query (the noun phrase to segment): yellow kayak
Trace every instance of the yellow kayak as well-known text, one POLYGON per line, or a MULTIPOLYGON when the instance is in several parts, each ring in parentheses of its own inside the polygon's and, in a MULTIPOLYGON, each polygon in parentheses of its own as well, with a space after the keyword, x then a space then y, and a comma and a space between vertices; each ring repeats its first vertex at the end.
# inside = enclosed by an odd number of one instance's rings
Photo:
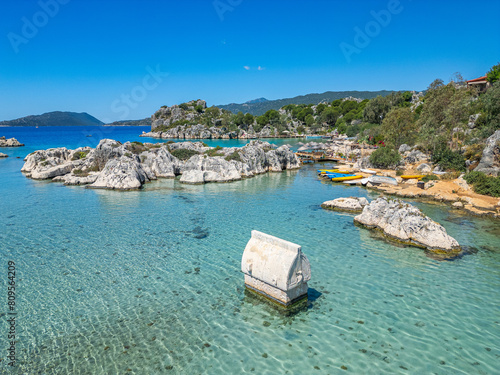
POLYGON ((425 175, 401 175, 403 176, 399 176, 403 179, 419 179, 425 177, 425 175))
POLYGON ((339 177, 335 177, 330 180, 335 181, 345 181, 358 179, 362 179, 364 177, 360 175, 351 175, 349 176, 339 177))

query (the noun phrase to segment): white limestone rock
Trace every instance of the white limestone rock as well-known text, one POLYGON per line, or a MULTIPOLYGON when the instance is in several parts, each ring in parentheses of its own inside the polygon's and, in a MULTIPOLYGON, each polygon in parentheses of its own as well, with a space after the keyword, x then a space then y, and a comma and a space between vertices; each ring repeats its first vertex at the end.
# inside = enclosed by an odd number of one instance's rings
POLYGON ((21 143, 17 140, 18 139, 12 138, 8 139, 7 140, 5 136, 1 136, 0 139, 0 147, 20 147, 25 145, 21 143))
POLYGON ((1 153, 0 154, 0 158, 6 158, 9 156, 7 154, 1 153))
POLYGON ((432 167, 429 164, 425 163, 421 163, 417 168, 417 170, 423 173, 429 173, 432 171, 432 167))
POLYGON ((471 187, 469 186, 467 182, 463 177, 463 175, 460 176, 460 177, 454 180, 453 179, 453 183, 460 187, 462 189, 466 191, 472 191, 471 187))
POLYGON ((498 130, 490 136, 486 141, 486 146, 484 150, 480 161, 478 165, 475 169, 475 171, 480 171, 486 174, 490 174, 494 176, 500 176, 500 130, 498 130))
POLYGON ((182 168, 182 176, 179 182, 194 184, 212 182, 228 182, 238 180, 242 178, 234 163, 226 160, 222 157, 209 157, 205 155, 194 155, 188 160, 187 160, 182 168))
POLYGON ((122 190, 129 190, 140 189, 144 183, 149 181, 147 174, 142 167, 137 158, 124 156, 117 159, 108 160, 103 170, 99 174, 95 182, 88 187, 94 188, 98 188, 122 190))
POLYGON ((427 249, 437 253, 455 254, 460 252, 460 245, 456 240, 447 234, 446 229, 426 216, 417 208, 398 199, 392 200, 382 197, 373 201, 363 209, 362 213, 354 218, 354 222, 370 228, 374 228, 382 231, 385 236, 409 244, 427 249))
POLYGON ((88 185, 94 183, 97 179, 99 173, 94 172, 89 174, 77 175, 71 173, 61 176, 56 177, 51 180, 54 182, 62 182, 66 185, 70 186, 83 185, 88 185))
POLYGON ((325 209, 342 211, 353 212, 361 212, 365 206, 369 204, 368 200, 363 197, 351 197, 347 198, 339 198, 325 202, 320 206, 325 209))
POLYGON ((24 159, 25 163, 20 171, 24 172, 29 177, 36 179, 51 179, 55 177, 64 175, 70 172, 74 168, 82 163, 80 159, 74 159, 75 154, 81 152, 88 152, 89 148, 79 148, 75 150, 69 150, 63 147, 61 148, 56 148, 36 151, 30 154, 24 159))
POLYGON ((182 163, 179 159, 175 158, 167 149, 165 145, 163 147, 144 152, 140 154, 142 164, 147 165, 155 176, 159 178, 173 178, 180 173, 180 170, 182 163))

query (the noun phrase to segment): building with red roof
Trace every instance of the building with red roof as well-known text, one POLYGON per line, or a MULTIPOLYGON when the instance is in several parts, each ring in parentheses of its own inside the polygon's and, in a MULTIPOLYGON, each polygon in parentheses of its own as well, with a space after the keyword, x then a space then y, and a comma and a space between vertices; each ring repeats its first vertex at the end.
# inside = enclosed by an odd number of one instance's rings
POLYGON ((491 83, 487 81, 487 75, 474 79, 466 81, 468 87, 476 87, 479 93, 485 92, 491 85, 491 83))

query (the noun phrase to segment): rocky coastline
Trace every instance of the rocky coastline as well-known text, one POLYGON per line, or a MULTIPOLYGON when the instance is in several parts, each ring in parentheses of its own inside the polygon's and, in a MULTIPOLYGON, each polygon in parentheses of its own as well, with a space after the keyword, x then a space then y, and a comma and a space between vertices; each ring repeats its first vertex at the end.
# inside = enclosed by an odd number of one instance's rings
POLYGON ((175 178, 180 175, 180 183, 201 184, 211 182, 230 182, 252 177, 259 174, 300 168, 300 159, 286 146, 277 147, 262 141, 253 141, 240 148, 209 147, 201 142, 155 143, 127 142, 123 144, 112 139, 103 139, 95 149, 85 147, 69 150, 63 147, 36 151, 28 155, 21 170, 27 177, 39 180, 50 180, 68 185, 85 185, 91 188, 126 190, 140 189, 145 183, 161 178, 175 178))
POLYGON ((17 140, 18 139, 12 138, 8 139, 7 140, 5 136, 1 136, 0 139, 0 147, 21 147, 25 145, 21 143, 17 140))
POLYGON ((320 206, 324 209, 338 211, 350 212, 353 213, 362 212, 364 207, 368 204, 368 200, 363 197, 351 197, 347 198, 339 198, 325 202, 320 206))
POLYGON ((458 242, 453 238, 447 234, 446 229, 425 215, 417 208, 398 199, 389 199, 386 197, 380 197, 364 207, 362 213, 354 218, 354 222, 367 228, 379 230, 387 238, 405 244, 423 248, 438 254, 453 255, 457 255, 461 252, 461 248, 458 242))
MULTIPOLYGON (((399 148, 401 162, 392 169, 386 169, 376 168, 370 161, 369 155, 376 149, 365 145, 359 145, 349 139, 337 139, 322 143, 311 142, 301 145, 300 150, 322 151, 326 155, 340 159, 339 163, 342 170, 365 177, 372 176, 360 170, 367 169, 375 171, 377 176, 385 176, 394 178, 397 182, 397 186, 382 183, 378 184, 367 183, 364 187, 388 195, 393 195, 403 198, 420 199, 431 202, 437 202, 448 204, 453 210, 460 210, 470 215, 496 218, 500 218, 500 198, 475 193, 473 189, 464 179, 464 173, 450 172, 443 171, 437 164, 433 164, 430 157, 416 148, 403 145, 399 148), (422 184, 416 179, 403 179, 400 175, 429 175, 434 178, 422 184)), ((488 139, 480 161, 475 169, 493 176, 500 176, 500 131, 497 131, 488 139)), ((362 181, 358 180, 356 184, 361 187, 362 181)))

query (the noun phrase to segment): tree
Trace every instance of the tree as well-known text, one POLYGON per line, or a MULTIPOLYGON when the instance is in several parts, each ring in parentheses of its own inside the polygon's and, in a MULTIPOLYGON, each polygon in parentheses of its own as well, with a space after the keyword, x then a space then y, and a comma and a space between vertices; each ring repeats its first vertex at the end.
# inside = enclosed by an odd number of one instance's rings
POLYGON ((365 122, 372 123, 381 124, 383 119, 386 114, 390 110, 390 106, 389 101, 385 98, 379 95, 375 98, 371 100, 366 106, 363 112, 363 118, 365 122))
POLYGON ((298 113, 297 118, 297 119, 303 122, 305 122, 307 116, 309 115, 313 115, 314 112, 312 108, 308 107, 303 109, 298 113))
POLYGON ((452 83, 445 86, 437 84, 437 85, 430 84, 435 87, 429 90, 424 99, 424 103, 417 122, 420 134, 420 142, 429 150, 434 151, 439 144, 443 139, 450 144, 452 140, 453 129, 457 128, 464 127, 468 119, 472 95, 472 91, 464 88, 458 88, 452 83))
POLYGON ((252 114, 248 113, 246 113, 244 117, 243 122, 244 124, 249 125, 253 124, 254 120, 254 116, 252 114))
POLYGON ((482 95, 481 100, 484 106, 486 114, 486 126, 492 129, 491 132, 492 134, 494 130, 500 129, 500 81, 496 81, 492 86, 486 93, 482 95))
POLYGON ((315 122, 314 116, 312 114, 308 114, 305 118, 305 122, 306 126, 311 127, 315 122))
POLYGON ((244 120, 244 115, 241 111, 237 113, 234 118, 234 123, 238 126, 243 124, 244 120))
POLYGON ((355 110, 358 108, 358 104, 356 101, 350 100, 347 100, 343 101, 340 107, 341 107, 341 113, 344 115, 353 110, 355 110))
POLYGON ((346 124, 344 123, 346 122, 342 122, 338 124, 337 129, 338 133, 341 134, 345 134, 347 129, 348 129, 346 124))
POLYGON ((316 113, 317 115, 321 115, 321 114, 327 107, 328 106, 323 103, 321 103, 317 105, 316 109, 316 113))
POLYGON ((443 80, 439 79, 435 79, 429 86, 428 88, 429 92, 430 90, 434 90, 440 87, 444 86, 444 84, 443 80))
POLYGON ((346 123, 349 124, 353 121, 352 120, 356 119, 357 115, 357 111, 355 109, 353 110, 352 110, 346 114, 345 113, 344 117, 343 117, 346 123))
POLYGON ((493 66, 487 74, 487 81, 490 81, 488 82, 493 83, 499 80, 500 80, 500 63, 496 64, 498 65, 493 66))
POLYGON ((330 126, 334 125, 339 117, 341 113, 340 114, 340 109, 337 107, 331 107, 324 110, 321 117, 323 121, 327 123, 330 126))
POLYGON ((274 124, 280 121, 280 115, 278 111, 271 109, 265 113, 266 118, 267 117, 270 124, 274 124))
POLYGON ((210 107, 205 110, 205 115, 215 118, 219 116, 220 115, 220 111, 218 107, 210 107))
POLYGON ((398 149, 400 145, 405 143, 412 145, 415 141, 417 136, 416 129, 417 131, 416 123, 414 119, 414 115, 409 108, 405 107, 406 108, 396 108, 389 112, 382 122, 381 131, 384 141, 398 149))

